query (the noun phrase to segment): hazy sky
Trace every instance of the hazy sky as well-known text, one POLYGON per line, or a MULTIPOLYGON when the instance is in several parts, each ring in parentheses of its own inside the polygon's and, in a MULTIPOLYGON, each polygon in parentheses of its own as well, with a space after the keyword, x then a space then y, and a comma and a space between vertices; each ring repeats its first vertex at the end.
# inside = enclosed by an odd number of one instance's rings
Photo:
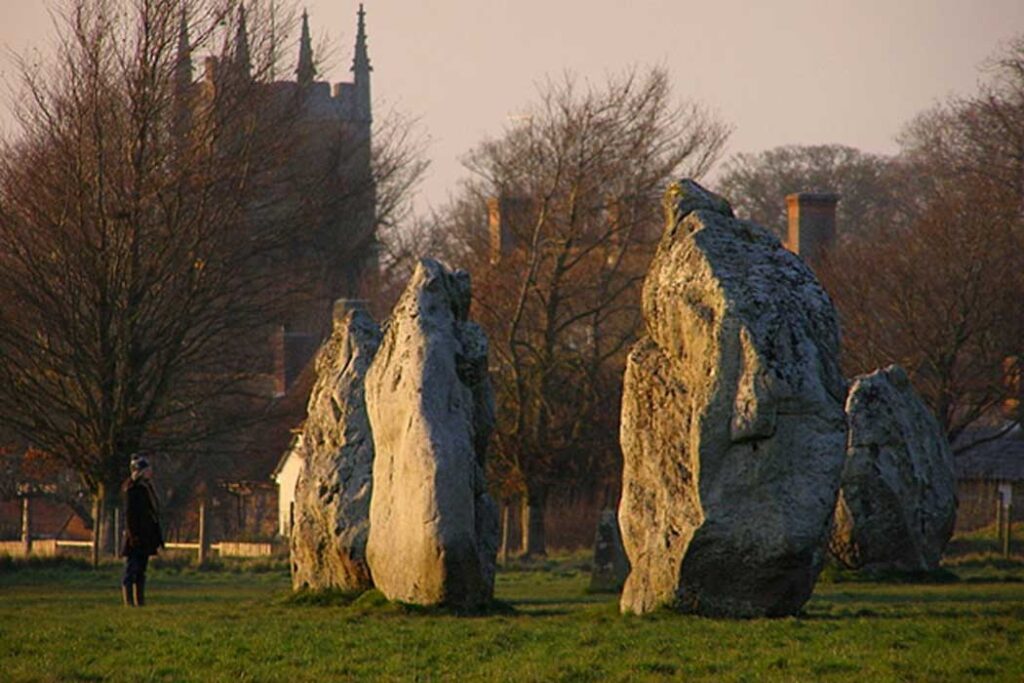
MULTIPOLYGON (((558 75, 567 69, 596 81, 629 65, 664 65, 670 72, 678 97, 700 100, 735 128, 727 152, 756 151, 784 144, 845 143, 874 153, 895 151, 894 136, 911 116, 950 94, 972 92, 979 78, 978 66, 1003 42, 1024 31, 1024 0, 634 0, 365 0, 375 100, 417 117, 429 142, 430 169, 418 205, 441 204, 463 174, 459 159, 486 135, 497 135, 534 96, 536 84, 547 74, 558 75)), ((326 74, 331 81, 348 80, 357 3, 351 0, 307 0, 314 36, 328 36, 337 45, 326 74)), ((42 0, 0 0, 0 45, 18 51, 45 43, 50 23, 42 0)), ((12 74, 8 59, 1 66, 4 79, 12 74)))

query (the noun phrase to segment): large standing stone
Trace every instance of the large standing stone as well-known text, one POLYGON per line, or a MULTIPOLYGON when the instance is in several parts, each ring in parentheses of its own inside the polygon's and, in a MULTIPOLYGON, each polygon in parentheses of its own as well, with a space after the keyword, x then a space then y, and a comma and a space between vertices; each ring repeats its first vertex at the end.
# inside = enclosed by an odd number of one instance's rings
POLYGON ((623 547, 616 510, 603 510, 600 515, 596 530, 593 562, 589 591, 594 592, 619 592, 629 572, 629 563, 623 547))
POLYGON ((845 384, 838 366, 839 332, 833 305, 809 268, 764 228, 734 218, 727 202, 688 180, 670 187, 666 197, 668 223, 643 287, 643 306, 646 334, 631 350, 625 374, 621 429, 624 470, 619 516, 625 546, 632 568, 620 600, 623 612, 645 613, 664 605, 710 616, 774 616, 796 613, 809 597, 824 559, 828 531, 843 465, 845 384))
POLYGON ((380 329, 362 307, 348 307, 340 302, 336 307, 333 333, 320 350, 316 361, 317 379, 308 404, 308 416, 294 446, 305 462, 296 486, 294 520, 291 541, 292 578, 294 588, 364 590, 372 586, 366 556, 374 449, 364 396, 364 379, 380 342, 380 329))
POLYGON ((956 514, 955 475, 951 449, 936 419, 914 390, 902 368, 894 365, 854 379, 848 395, 846 406, 849 431, 841 492, 837 503, 830 547, 834 555, 848 567, 912 572, 937 570, 944 549, 952 533, 956 514))
POLYGON ((434 260, 420 261, 385 328, 384 340, 367 376, 367 402, 376 450, 370 532, 367 554, 375 584, 389 599, 426 605, 443 604, 459 608, 479 607, 492 599, 498 536, 498 510, 485 488, 485 449, 494 424, 494 402, 487 369, 488 342, 480 327, 467 319, 470 300, 469 274, 449 271, 434 260))

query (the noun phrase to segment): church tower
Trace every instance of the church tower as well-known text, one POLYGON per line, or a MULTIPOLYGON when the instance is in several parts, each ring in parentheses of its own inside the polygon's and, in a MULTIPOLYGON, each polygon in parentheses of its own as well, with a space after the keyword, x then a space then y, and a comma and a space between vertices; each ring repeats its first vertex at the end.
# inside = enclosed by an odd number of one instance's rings
POLYGON ((299 86, 304 88, 313 83, 316 75, 313 60, 313 56, 312 45, 307 11, 303 9, 301 29, 300 46, 296 75, 299 86))
POLYGON ((371 104, 370 73, 372 69, 368 55, 365 25, 365 12, 362 4, 360 3, 358 13, 357 33, 353 63, 351 69, 354 75, 354 119, 367 125, 372 121, 371 104))
POLYGON ((238 18, 237 31, 233 47, 234 47, 232 66, 234 75, 240 78, 242 82, 246 82, 251 78, 252 68, 248 37, 245 7, 244 4, 240 4, 238 18))
POLYGON ((184 6, 181 13, 174 75, 174 114, 173 131, 181 144, 190 133, 192 124, 192 109, 193 71, 192 52, 188 29, 188 18, 184 6))
POLYGON ((355 175, 363 189, 361 200, 354 209, 357 224, 354 234, 360 235, 361 255, 350 267, 346 290, 356 293, 359 287, 373 281, 379 270, 380 245, 376 236, 376 216, 377 189, 372 164, 371 126, 372 122, 370 76, 372 69, 368 54, 364 7, 360 3, 358 12, 357 31, 352 68, 354 83, 353 121, 358 142, 358 150, 356 154, 356 163, 359 169, 355 175))
POLYGON ((174 75, 174 93, 176 98, 183 100, 187 98, 192 86, 193 68, 190 39, 188 29, 188 18, 184 6, 181 12, 174 75))

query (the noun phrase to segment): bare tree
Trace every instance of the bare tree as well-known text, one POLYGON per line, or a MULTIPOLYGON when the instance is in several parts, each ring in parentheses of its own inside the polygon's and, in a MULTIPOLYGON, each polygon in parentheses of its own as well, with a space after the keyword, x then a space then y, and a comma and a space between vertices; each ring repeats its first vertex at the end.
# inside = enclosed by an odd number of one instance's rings
MULTIPOLYGON (((845 365, 850 373, 864 372, 895 361, 903 364, 960 453, 978 442, 962 436, 968 428, 992 416, 1012 394, 1004 369, 1009 359, 1023 357, 1024 341, 1024 39, 1019 39, 993 61, 994 75, 975 97, 952 99, 918 116, 901 137, 904 148, 896 162, 910 221, 884 223, 840 248, 820 272, 839 309, 843 326, 845 365)), ((1013 427, 1013 419, 1001 431, 1013 427)))
POLYGON ((661 225, 658 197, 665 182, 679 174, 698 176, 706 172, 721 150, 729 130, 694 104, 675 105, 665 71, 655 69, 611 78, 601 87, 593 87, 570 76, 540 86, 540 101, 500 138, 484 142, 467 157, 466 165, 473 175, 442 221, 458 259, 472 267, 477 314, 490 336, 499 407, 495 468, 503 475, 506 492, 521 488, 523 548, 527 554, 545 553, 543 514, 549 491, 589 487, 610 473, 618 459, 617 441, 618 401, 624 355, 640 324, 638 290, 661 225), (488 199, 517 205, 517 216, 503 216, 508 233, 501 249, 486 231, 488 199))
POLYGON ((919 188, 928 196, 958 191, 958 185, 975 192, 980 189, 1006 203, 1015 203, 1018 210, 1024 213, 1024 35, 1020 35, 988 61, 987 70, 990 76, 973 96, 952 98, 921 114, 907 126, 901 137, 905 158, 919 168, 930 172, 919 180, 919 188))
POLYGON ((785 239, 787 223, 785 196, 797 192, 838 192, 842 198, 838 207, 837 228, 841 239, 854 236, 882 223, 891 223, 905 213, 893 162, 889 157, 866 153, 844 145, 780 146, 757 154, 738 153, 725 162, 717 189, 730 199, 739 215, 768 228, 785 239))
POLYGON ((1019 232, 1007 228, 1017 219, 1003 207, 994 206, 979 195, 967 203, 955 195, 933 200, 926 213, 922 213, 908 229, 896 231, 878 230, 838 249, 819 271, 840 312, 844 338, 844 366, 851 375, 866 372, 896 361, 908 369, 915 385, 933 411, 952 442, 957 440, 965 429, 1003 404, 1008 392, 1003 371, 1005 359, 1020 353, 1024 322, 1024 245, 1019 232))
MULTIPOLYGON (((367 138, 322 141, 334 160, 326 164, 296 161, 295 149, 304 145, 301 91, 268 87, 293 23, 289 9, 272 0, 238 3, 220 0, 68 0, 58 21, 59 48, 54 63, 38 68, 22 62, 18 137, 6 143, 0 161, 0 421, 33 447, 42 449, 77 471, 94 498, 94 519, 107 520, 130 453, 144 448, 192 456, 230 449, 238 433, 267 408, 270 326, 294 316, 294 310, 324 294, 323 268, 364 247, 372 235, 348 235, 337 226, 338 201, 363 210, 378 200, 375 179, 343 173, 355 154, 375 154, 367 138), (213 54, 202 80, 195 80, 190 55, 201 50, 213 54)), ((375 157, 373 168, 400 180, 396 192, 406 189, 410 160, 399 137, 375 157)))

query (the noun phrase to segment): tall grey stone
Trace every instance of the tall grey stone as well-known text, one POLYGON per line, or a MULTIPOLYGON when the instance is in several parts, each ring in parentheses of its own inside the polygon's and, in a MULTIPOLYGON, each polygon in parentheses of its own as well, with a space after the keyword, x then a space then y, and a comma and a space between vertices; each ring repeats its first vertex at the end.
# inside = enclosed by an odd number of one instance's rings
POLYGON ((591 580, 589 588, 590 592, 619 592, 629 572, 629 563, 623 547, 616 510, 603 510, 600 515, 596 530, 591 580))
POLYGON ((854 379, 845 404, 849 430, 842 486, 836 508, 830 547, 837 559, 850 568, 912 572, 937 570, 944 549, 953 531, 957 506, 953 457, 948 442, 936 419, 914 390, 903 368, 893 365, 854 379))
POLYGON ((468 273, 448 270, 438 262, 425 259, 419 263, 385 327, 383 341, 366 379, 366 397, 376 452, 367 554, 375 585, 390 599, 419 604, 474 608, 492 600, 499 531, 497 507, 485 489, 485 450, 495 422, 493 395, 488 375, 488 342, 482 330, 468 318, 471 291, 468 273))
POLYGON ((366 555, 374 450, 364 395, 365 377, 380 342, 380 329, 365 310, 340 303, 336 307, 332 334, 320 349, 316 361, 317 378, 308 403, 307 418, 294 446, 304 463, 296 486, 294 520, 291 541, 292 582, 294 588, 364 590, 372 586, 366 555))
POLYGON ((762 227, 734 218, 727 202, 689 180, 671 186, 666 195, 667 225, 645 280, 642 301, 646 334, 635 344, 627 359, 622 406, 623 492, 618 515, 631 568, 620 603, 623 612, 646 613, 664 605, 707 616, 776 616, 796 613, 808 599, 822 565, 843 463, 845 384, 838 365, 839 333, 834 306, 808 267, 762 227))

